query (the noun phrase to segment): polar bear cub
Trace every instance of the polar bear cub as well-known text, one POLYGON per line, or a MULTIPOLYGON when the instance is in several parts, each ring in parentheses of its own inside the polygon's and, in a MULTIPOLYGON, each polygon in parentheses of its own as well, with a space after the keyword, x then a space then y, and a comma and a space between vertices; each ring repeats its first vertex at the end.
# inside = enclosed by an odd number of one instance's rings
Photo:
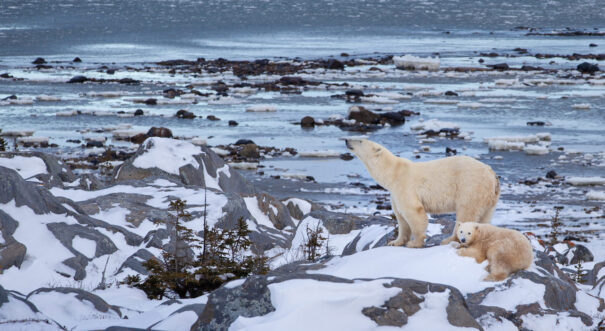
POLYGON ((530 241, 521 233, 517 231, 509 229, 501 228, 488 224, 481 224, 473 222, 468 222, 460 225, 456 233, 460 244, 457 253, 461 256, 473 257, 479 264, 487 259, 489 263, 487 267, 489 274, 485 279, 487 281, 499 281, 508 277, 511 273, 528 268, 531 264, 533 259, 532 247, 530 241))
POLYGON ((472 222, 489 223, 499 197, 499 182, 497 177, 489 166, 470 157, 464 156, 455 156, 424 162, 414 162, 394 155, 384 147, 366 139, 346 139, 346 145, 363 163, 375 181, 390 192, 392 209, 398 221, 399 230, 397 239, 388 243, 392 246, 423 247, 427 225, 427 213, 456 213, 456 225, 454 231, 450 237, 440 243, 444 245, 456 239, 456 231, 462 222, 472 222))

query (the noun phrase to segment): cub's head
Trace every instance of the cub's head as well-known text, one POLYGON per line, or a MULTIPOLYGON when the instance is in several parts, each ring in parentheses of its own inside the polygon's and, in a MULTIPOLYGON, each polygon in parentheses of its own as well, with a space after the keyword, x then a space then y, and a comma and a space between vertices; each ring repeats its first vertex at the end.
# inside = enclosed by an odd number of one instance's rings
POLYGON ((479 230, 479 224, 474 222, 464 222, 466 223, 461 223, 457 230, 456 235, 459 241, 463 245, 468 245, 472 244, 476 237, 479 230))
POLYGON ((379 158, 386 150, 384 147, 376 143, 366 139, 345 139, 346 146, 350 151, 363 161, 368 161, 379 158))

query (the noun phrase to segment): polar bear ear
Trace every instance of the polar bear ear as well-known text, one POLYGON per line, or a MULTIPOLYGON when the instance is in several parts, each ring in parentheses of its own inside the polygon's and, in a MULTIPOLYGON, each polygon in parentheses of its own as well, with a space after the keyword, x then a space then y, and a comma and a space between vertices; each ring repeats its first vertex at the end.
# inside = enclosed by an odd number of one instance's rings
POLYGON ((374 147, 376 148, 373 148, 373 150, 376 155, 380 155, 382 151, 382 148, 378 147, 374 147))
POLYGON ((474 228, 476 230, 480 227, 477 225, 475 225, 474 228))

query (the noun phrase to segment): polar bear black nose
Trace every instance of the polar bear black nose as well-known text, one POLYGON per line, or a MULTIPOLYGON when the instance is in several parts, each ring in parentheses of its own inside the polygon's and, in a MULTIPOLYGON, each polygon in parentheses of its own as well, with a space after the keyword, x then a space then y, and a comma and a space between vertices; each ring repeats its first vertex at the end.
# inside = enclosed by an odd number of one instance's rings
POLYGON ((465 238, 462 238, 460 239, 461 243, 465 243, 465 238))

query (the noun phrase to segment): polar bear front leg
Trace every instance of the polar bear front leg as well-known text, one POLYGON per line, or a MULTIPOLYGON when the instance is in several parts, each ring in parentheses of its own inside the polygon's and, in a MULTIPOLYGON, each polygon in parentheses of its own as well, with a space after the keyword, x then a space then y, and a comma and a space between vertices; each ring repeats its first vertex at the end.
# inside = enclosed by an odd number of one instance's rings
POLYGON ((409 225, 406 220, 398 209, 396 204, 393 198, 391 196, 391 204, 393 212, 395 215, 398 222, 398 236, 395 240, 388 242, 387 246, 402 246, 408 242, 410 238, 411 230, 409 225))
POLYGON ((405 218, 408 222, 413 236, 413 240, 407 242, 406 247, 411 248, 420 248, 424 246, 424 241, 426 237, 426 232, 428 225, 428 221, 426 212, 423 206, 419 203, 410 206, 405 208, 405 218))

